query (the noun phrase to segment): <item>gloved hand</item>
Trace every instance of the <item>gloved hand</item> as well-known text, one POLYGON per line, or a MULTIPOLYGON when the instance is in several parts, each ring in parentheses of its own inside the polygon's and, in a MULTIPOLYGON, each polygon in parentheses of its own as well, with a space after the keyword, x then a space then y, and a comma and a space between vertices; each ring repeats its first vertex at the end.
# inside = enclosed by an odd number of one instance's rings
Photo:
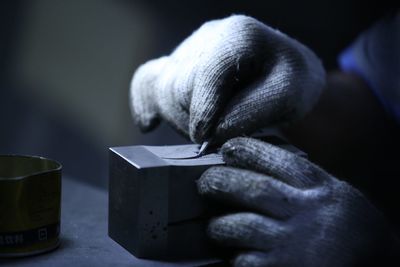
POLYGON ((133 77, 131 84, 131 109, 135 121, 143 131, 151 130, 158 124, 161 118, 166 120, 180 132, 190 137, 192 141, 199 143, 212 138, 221 142, 233 137, 251 133, 266 126, 273 126, 299 118, 311 109, 317 100, 325 80, 325 72, 320 62, 313 52, 295 40, 278 31, 267 26, 253 18, 241 15, 235 15, 228 18, 207 22, 185 40, 169 55, 148 62, 138 68, 133 77))
POLYGON ((390 235, 382 216, 364 197, 361 193, 346 183, 335 178, 306 159, 274 146, 252 138, 237 138, 226 142, 222 148, 223 158, 229 167, 223 166, 213 167, 207 170, 198 181, 198 191, 204 196, 233 205, 245 211, 215 218, 209 224, 208 233, 211 238, 224 245, 239 248, 243 250, 233 261, 234 266, 284 266, 335 267, 352 266, 361 259, 366 260, 389 244, 390 235))

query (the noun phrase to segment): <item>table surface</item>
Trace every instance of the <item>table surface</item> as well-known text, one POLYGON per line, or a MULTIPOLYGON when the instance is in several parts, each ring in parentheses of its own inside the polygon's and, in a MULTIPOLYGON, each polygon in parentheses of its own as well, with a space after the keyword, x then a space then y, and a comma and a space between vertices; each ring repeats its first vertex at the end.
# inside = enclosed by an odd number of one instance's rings
POLYGON ((61 236, 61 245, 54 251, 34 256, 10 259, 0 259, 1 266, 66 266, 160 266, 200 266, 215 263, 215 260, 183 262, 167 262, 139 259, 129 253, 110 238, 107 236, 108 193, 104 190, 92 187, 69 178, 63 178, 62 203, 61 236))

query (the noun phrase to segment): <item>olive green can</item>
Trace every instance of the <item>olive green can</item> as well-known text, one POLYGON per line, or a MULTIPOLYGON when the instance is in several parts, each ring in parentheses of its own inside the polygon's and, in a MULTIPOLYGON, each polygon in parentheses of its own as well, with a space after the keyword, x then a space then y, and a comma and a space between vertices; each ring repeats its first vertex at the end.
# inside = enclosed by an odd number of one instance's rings
POLYGON ((59 245, 61 205, 61 172, 62 166, 56 161, 40 157, 12 155, 0 155, 0 257, 17 257, 37 254, 54 249, 59 245))

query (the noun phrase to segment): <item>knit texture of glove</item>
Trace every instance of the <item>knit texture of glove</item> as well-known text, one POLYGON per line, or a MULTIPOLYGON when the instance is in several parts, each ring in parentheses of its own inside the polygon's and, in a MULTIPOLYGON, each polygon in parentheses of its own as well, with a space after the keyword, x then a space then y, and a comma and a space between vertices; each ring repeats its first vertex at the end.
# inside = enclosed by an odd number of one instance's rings
POLYGON ((135 121, 143 131, 149 131, 159 124, 160 119, 165 119, 179 131, 198 143, 210 138, 222 141, 243 134, 248 134, 267 126, 273 126, 300 118, 311 109, 316 102, 325 83, 325 73, 322 65, 313 52, 300 43, 280 32, 269 27, 255 19, 244 15, 234 15, 227 18, 208 22, 203 25, 176 48, 171 55, 152 60, 139 67, 134 74, 131 84, 131 109, 135 121))
POLYGON ((243 211, 215 218, 210 223, 208 229, 209 236, 220 244, 241 249, 243 251, 233 261, 234 266, 279 266, 292 267, 297 266, 324 267, 352 266, 377 254, 389 246, 391 236, 383 216, 367 201, 361 193, 348 184, 333 177, 306 159, 269 144, 251 138, 236 138, 226 142, 222 148, 224 159, 228 166, 219 166, 208 169, 198 181, 198 189, 201 194, 212 199, 224 202, 243 211))

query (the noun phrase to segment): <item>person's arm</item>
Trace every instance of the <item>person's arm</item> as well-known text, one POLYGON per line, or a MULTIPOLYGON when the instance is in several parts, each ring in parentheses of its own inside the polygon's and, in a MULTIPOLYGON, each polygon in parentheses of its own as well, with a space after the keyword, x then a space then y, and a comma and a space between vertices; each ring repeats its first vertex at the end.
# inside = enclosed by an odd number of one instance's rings
POLYGON ((346 178, 365 193, 400 226, 400 222, 394 212, 398 207, 393 203, 398 203, 395 182, 400 174, 398 167, 400 146, 400 116, 399 111, 400 99, 400 15, 388 17, 379 22, 361 34, 339 57, 339 70, 328 73, 327 78, 327 85, 314 109, 301 121, 285 129, 292 142, 308 152, 311 159, 319 164, 335 175, 346 178))
MULTIPOLYGON (((400 12, 393 16, 389 16, 376 23, 358 36, 354 42, 338 56, 339 70, 329 73, 327 77, 327 86, 315 108, 306 118, 298 124, 288 128, 288 132, 293 140, 309 151, 311 155, 315 155, 315 160, 329 169, 336 170, 340 168, 349 169, 345 162, 351 162, 356 170, 359 162, 368 163, 374 160, 381 158, 380 162, 387 163, 387 156, 392 157, 394 153, 388 153, 391 147, 395 151, 400 148, 398 142, 400 118, 400 12)), ((374 163, 368 167, 382 168, 379 164, 374 163)))

